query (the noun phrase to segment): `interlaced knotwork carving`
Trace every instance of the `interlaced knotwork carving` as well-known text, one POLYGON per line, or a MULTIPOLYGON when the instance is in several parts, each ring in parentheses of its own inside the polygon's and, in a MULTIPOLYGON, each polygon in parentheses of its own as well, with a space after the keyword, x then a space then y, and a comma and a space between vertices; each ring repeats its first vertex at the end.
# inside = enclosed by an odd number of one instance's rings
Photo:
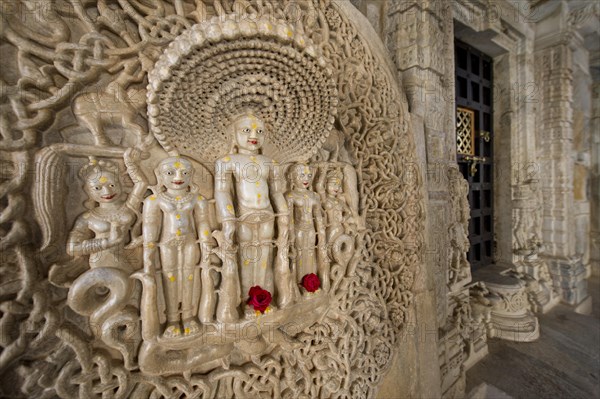
MULTIPOLYGON (((0 134, 0 198, 4 207, 0 215, 0 248, 2 252, 0 322, 0 388, 3 397, 180 397, 372 397, 390 362, 396 341, 411 306, 414 272, 421 263, 424 218, 420 179, 406 105, 383 55, 370 47, 343 5, 328 0, 265 2, 258 0, 172 1, 103 0, 93 5, 74 1, 68 5, 44 0, 33 24, 18 9, 24 3, 16 2, 14 12, 3 13, 3 44, 11 56, 3 58, 0 134), (240 89, 256 87, 230 73, 230 82, 211 95, 193 92, 198 79, 223 80, 227 70, 255 71, 263 83, 254 95, 277 132, 284 148, 295 149, 279 156, 296 160, 337 161, 354 166, 358 193, 356 204, 361 221, 354 239, 359 243, 350 259, 332 263, 328 314, 308 327, 296 322, 283 326, 262 352, 234 364, 214 362, 203 372, 153 376, 136 369, 135 336, 117 349, 97 337, 99 327, 67 305, 67 289, 77 275, 56 285, 48 282, 52 264, 69 264, 62 233, 42 242, 49 229, 44 223, 72 223, 76 213, 82 213, 80 183, 72 177, 69 163, 93 156, 119 160, 127 147, 150 145, 138 136, 147 130, 143 103, 124 106, 115 119, 99 117, 85 122, 81 112, 70 113, 70 102, 86 91, 86 85, 98 86, 97 99, 117 92, 130 98, 148 83, 147 75, 162 54, 168 57, 166 46, 182 34, 194 34, 193 26, 210 18, 256 14, 275 25, 289 28, 295 40, 284 52, 268 35, 251 34, 242 46, 233 41, 199 49, 196 57, 213 62, 215 67, 195 74, 191 57, 167 85, 173 103, 184 94, 194 99, 188 108, 173 108, 171 117, 183 120, 191 113, 200 111, 208 126, 225 125, 230 112, 246 104, 236 103, 240 89), (69 188, 58 199, 37 202, 65 206, 66 221, 48 212, 33 212, 28 200, 41 173, 54 170, 69 188), (62 168, 31 167, 34 154, 51 146, 61 156, 41 157, 62 168), (294 91, 285 84, 288 77, 307 83, 294 91), (308 101, 314 101, 315 115, 302 115, 308 101), (296 125, 298 116, 311 121, 311 125, 296 125), (314 55, 300 42, 300 37, 315 48, 314 55), (331 75, 319 72, 325 59, 331 75), (299 102, 278 99, 297 97, 299 102), (293 139, 304 144, 294 148, 293 139), (299 148, 311 148, 303 155, 299 148)), ((167 138, 180 152, 202 161, 212 160, 211 145, 185 149, 176 136, 167 138)), ((40 195, 61 185, 41 184, 40 195)), ((159 116, 160 123, 170 123, 168 114, 159 116)), ((160 130, 152 133, 166 146, 160 130)), ((150 105, 147 118, 157 117, 150 105)), ((110 324, 118 333, 121 324, 110 324)), ((102 326, 111 320, 98 318, 102 326)), ((191 130, 207 127, 189 125, 191 130)))

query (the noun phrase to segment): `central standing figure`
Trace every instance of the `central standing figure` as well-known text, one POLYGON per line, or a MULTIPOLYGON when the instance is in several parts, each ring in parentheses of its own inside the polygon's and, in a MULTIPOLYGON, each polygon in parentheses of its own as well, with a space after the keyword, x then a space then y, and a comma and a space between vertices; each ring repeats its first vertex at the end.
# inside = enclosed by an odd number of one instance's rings
MULTIPOLYGON (((233 140, 232 153, 217 160, 215 166, 215 190, 216 210, 222 221, 225 245, 230 251, 234 246, 234 236, 237 232, 238 258, 240 272, 242 300, 246 300, 251 287, 258 286, 273 293, 274 281, 277 287, 278 304, 283 307, 290 303, 291 297, 289 270, 287 259, 288 243, 288 208, 283 194, 284 184, 277 162, 259 152, 267 134, 263 121, 250 111, 245 111, 234 117, 227 130, 233 140), (275 274, 272 267, 272 252, 273 244, 277 244, 278 250, 275 274), (274 242, 275 230, 275 220, 277 220, 277 240, 274 242)), ((254 310, 247 308, 246 315, 254 315, 254 310)))

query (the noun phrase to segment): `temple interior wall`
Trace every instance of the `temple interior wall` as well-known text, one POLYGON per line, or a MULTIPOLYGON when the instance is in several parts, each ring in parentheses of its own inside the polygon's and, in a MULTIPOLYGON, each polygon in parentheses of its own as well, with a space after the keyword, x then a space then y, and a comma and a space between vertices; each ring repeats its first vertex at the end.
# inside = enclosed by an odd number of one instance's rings
MULTIPOLYGON (((564 302, 576 305, 586 300, 585 276, 598 271, 598 198, 600 194, 598 183, 598 66, 598 52, 591 39, 598 37, 597 12, 588 4, 574 4, 558 1, 533 9, 535 2, 517 4, 501 1, 488 6, 478 2, 415 2, 352 1, 366 16, 385 42, 398 70, 399 80, 407 95, 417 143, 424 145, 419 153, 424 166, 427 195, 429 243, 426 267, 433 283, 432 290, 425 290, 417 301, 415 320, 427 320, 427 305, 418 306, 428 294, 436 305, 440 372, 439 376, 430 373, 428 382, 417 383, 392 369, 382 387, 381 398, 399 387, 417 397, 416 385, 427 386, 439 380, 443 395, 451 396, 461 391, 461 370, 444 367, 450 361, 448 347, 457 344, 450 331, 453 324, 453 301, 462 291, 448 287, 446 279, 450 243, 447 236, 435 235, 449 227, 451 207, 447 176, 444 172, 456 159, 456 145, 454 141, 454 85, 453 36, 493 58, 494 90, 494 205, 495 263, 509 266, 520 259, 515 254, 515 222, 524 201, 536 201, 526 184, 534 180, 542 190, 541 203, 534 205, 543 208, 543 256, 551 267, 554 281, 564 302), (581 17, 582 6, 587 8, 588 18, 581 17), (543 60, 549 51, 555 63, 543 60), (571 277, 560 277, 559 269, 571 277), (595 31, 587 26, 597 26, 595 31)), ((411 357, 419 359, 412 344, 403 354, 403 363, 411 357)), ((422 351, 426 351, 427 343, 418 342, 422 351)), ((417 361, 421 369, 429 367, 417 361)))
MULTIPOLYGON (((492 3, 478 0, 349 0, 366 18, 361 23, 370 24, 385 50, 392 62, 400 93, 404 92, 416 151, 415 165, 405 165, 408 170, 419 170, 425 215, 425 245, 411 291, 413 297, 404 327, 395 344, 393 360, 377 391, 380 398, 463 397, 466 385, 466 370, 487 354, 487 338, 501 335, 502 325, 490 323, 500 313, 537 323, 535 315, 559 301, 571 305, 574 311, 590 312, 586 278, 591 274, 600 274, 600 86, 599 7, 587 2, 498 0, 492 3), (453 277, 453 263, 461 249, 456 243, 457 215, 465 208, 465 196, 457 188, 463 179, 456 176, 456 131, 454 49, 455 37, 489 56, 493 59, 494 205, 494 260, 499 269, 482 276, 463 267, 461 278, 453 277), (529 276, 547 288, 547 302, 529 304, 524 280, 529 276), (481 306, 480 300, 491 292, 515 298, 499 304, 496 314, 481 306), (517 251, 519 233, 531 241, 539 230, 540 245, 526 255, 517 251), (523 222, 524 214, 540 209, 541 223, 523 222)), ((363 26, 361 31, 368 39, 372 31, 363 26)), ((527 340, 515 334, 510 340, 527 340)))

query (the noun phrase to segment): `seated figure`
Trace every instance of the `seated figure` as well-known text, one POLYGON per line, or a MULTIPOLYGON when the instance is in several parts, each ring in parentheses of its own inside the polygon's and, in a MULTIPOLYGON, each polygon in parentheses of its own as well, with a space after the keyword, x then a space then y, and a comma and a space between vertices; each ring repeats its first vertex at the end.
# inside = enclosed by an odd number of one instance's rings
POLYGON ((200 293, 200 278, 199 273, 200 249, 198 241, 208 244, 211 236, 208 220, 208 204, 191 183, 194 171, 191 162, 178 156, 162 160, 155 170, 159 192, 144 199, 143 216, 144 260, 147 269, 160 269, 162 273, 162 283, 166 308, 167 324, 163 335, 168 338, 180 336, 182 324, 184 336, 199 332, 199 324, 197 319, 200 293))

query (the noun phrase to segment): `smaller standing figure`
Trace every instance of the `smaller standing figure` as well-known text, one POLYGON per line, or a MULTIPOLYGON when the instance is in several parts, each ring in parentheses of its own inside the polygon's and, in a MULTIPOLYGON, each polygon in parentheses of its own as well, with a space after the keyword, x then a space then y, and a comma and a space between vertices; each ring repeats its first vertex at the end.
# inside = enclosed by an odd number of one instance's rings
POLYGON ((470 216, 470 209, 467 200, 469 188, 467 181, 455 172, 450 173, 456 173, 457 178, 451 181, 450 188, 451 198, 454 216, 452 223, 448 229, 451 244, 450 249, 450 264, 448 280, 450 285, 454 285, 462 281, 465 283, 470 281, 470 269, 466 254, 469 250, 470 244, 468 236, 468 228, 470 216))
POLYGON ((318 190, 321 194, 322 202, 326 215, 326 232, 328 252, 330 259, 340 265, 347 266, 354 253, 354 238, 358 229, 358 224, 355 212, 347 205, 344 189, 344 174, 340 168, 328 171, 326 166, 322 173, 318 186, 318 190), (325 194, 324 189, 323 185, 325 185, 325 194))
POLYGON ((326 252, 326 237, 320 200, 318 195, 312 190, 312 186, 314 175, 314 170, 311 166, 304 164, 298 164, 293 166, 289 176, 293 187, 287 195, 288 208, 290 212, 290 247, 296 260, 296 279, 299 284, 305 275, 318 272, 324 289, 329 278, 329 262, 326 252))
POLYGON ((323 200, 323 206, 326 212, 327 218, 326 233, 327 241, 331 246, 339 236, 345 233, 349 233, 351 229, 350 224, 355 224, 354 215, 344 199, 342 182, 343 180, 343 173, 338 169, 327 172, 326 177, 326 195, 323 200))
POLYGON ((67 252, 73 256, 80 256, 89 255, 89 264, 90 268, 105 267, 119 268, 128 273, 132 273, 135 267, 125 255, 126 244, 130 241, 129 233, 136 221, 143 195, 147 186, 147 182, 135 163, 140 155, 139 150, 129 149, 125 154, 124 159, 129 173, 135 185, 128 197, 122 189, 122 184, 119 174, 118 164, 108 161, 100 161, 93 159, 81 169, 79 174, 84 183, 84 189, 89 197, 89 203, 99 204, 77 217, 67 242, 67 252))
POLYGON ((197 319, 200 294, 199 268, 200 250, 198 243, 198 235, 202 244, 207 244, 212 240, 208 221, 208 202, 197 193, 196 187, 192 185, 193 167, 189 161, 180 157, 171 157, 160 162, 156 169, 158 192, 144 200, 143 214, 144 262, 146 272, 153 275, 159 264, 162 272, 162 283, 166 307, 167 324, 163 335, 168 338, 181 336, 181 322, 184 335, 196 334, 200 327, 197 319))

